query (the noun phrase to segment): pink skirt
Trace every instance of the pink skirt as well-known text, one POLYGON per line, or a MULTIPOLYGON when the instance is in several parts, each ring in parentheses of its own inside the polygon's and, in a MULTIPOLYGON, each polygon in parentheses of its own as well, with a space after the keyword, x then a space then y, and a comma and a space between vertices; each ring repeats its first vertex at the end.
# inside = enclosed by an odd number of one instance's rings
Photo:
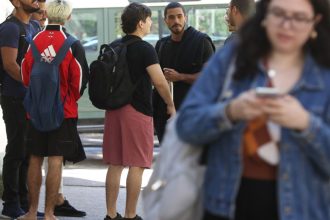
POLYGON ((105 122, 103 140, 103 161, 108 164, 135 167, 151 168, 153 156, 154 137, 153 118, 145 115, 137 111, 130 105, 127 105, 123 107, 115 110, 106 111, 105 116, 105 122))

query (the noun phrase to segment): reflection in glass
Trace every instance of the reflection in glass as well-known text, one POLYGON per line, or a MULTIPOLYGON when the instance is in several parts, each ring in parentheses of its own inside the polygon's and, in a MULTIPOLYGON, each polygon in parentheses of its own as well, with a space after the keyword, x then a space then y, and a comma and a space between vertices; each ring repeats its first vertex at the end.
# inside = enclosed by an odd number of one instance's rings
POLYGON ((76 38, 80 40, 86 52, 87 51, 97 51, 98 47, 98 43, 97 22, 97 18, 95 13, 83 12, 79 12, 81 13, 73 13, 70 21, 66 24, 66 28, 69 30, 67 31, 76 37, 76 38))

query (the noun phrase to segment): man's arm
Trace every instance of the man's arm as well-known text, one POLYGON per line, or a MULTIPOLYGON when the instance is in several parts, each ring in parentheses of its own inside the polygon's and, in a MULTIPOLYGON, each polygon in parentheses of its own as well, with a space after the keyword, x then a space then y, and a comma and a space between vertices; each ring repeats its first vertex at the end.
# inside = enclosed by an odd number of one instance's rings
POLYGON ((90 75, 89 70, 88 63, 87 63, 85 51, 80 41, 78 41, 74 43, 73 48, 73 55, 75 58, 76 63, 80 66, 80 73, 81 73, 79 77, 81 77, 81 81, 79 78, 79 80, 81 83, 79 90, 80 94, 80 96, 82 96, 87 86, 87 84, 89 80, 90 75))
POLYGON ((85 52, 83 47, 79 41, 76 41, 72 46, 72 51, 74 59, 72 59, 70 64, 69 67, 69 71, 71 75, 70 89, 77 101, 82 95, 87 85, 89 78, 89 70, 85 55, 85 52))
POLYGON ((191 84, 197 79, 200 73, 199 72, 197 73, 190 74, 180 73, 178 72, 174 69, 168 68, 164 68, 163 71, 164 71, 164 75, 167 81, 175 82, 180 81, 182 81, 191 84))
MULTIPOLYGON (((193 84, 200 74, 200 72, 192 73, 193 74, 181 73, 177 72, 175 69, 165 68, 163 69, 165 77, 168 81, 174 82, 181 81, 189 84, 193 84)), ((208 60, 214 53, 214 47, 208 38, 204 38, 202 48, 202 61, 204 65, 208 60)))
POLYGON ((174 105, 170 91, 169 85, 165 79, 164 75, 163 75, 159 64, 154 64, 152 65, 151 65, 146 68, 149 75, 156 89, 166 104, 167 106, 167 113, 171 115, 172 117, 175 113, 175 109, 174 105))
POLYGON ((4 69, 12 78, 20 82, 22 82, 22 80, 20 72, 20 67, 17 63, 16 60, 18 52, 18 50, 17 48, 5 47, 1 47, 2 60, 4 69))

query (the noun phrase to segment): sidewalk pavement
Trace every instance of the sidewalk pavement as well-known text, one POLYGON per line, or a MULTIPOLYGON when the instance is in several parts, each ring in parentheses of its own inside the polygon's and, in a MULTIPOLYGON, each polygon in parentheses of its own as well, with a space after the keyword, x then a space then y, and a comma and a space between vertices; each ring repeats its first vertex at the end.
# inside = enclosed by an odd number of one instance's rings
MULTIPOLYGON (((87 216, 81 218, 63 217, 57 217, 61 220, 72 220, 76 219, 91 220, 103 220, 106 214, 105 189, 105 179, 108 166, 102 163, 102 147, 85 147, 87 158, 88 159, 77 164, 66 164, 63 171, 64 184, 63 191, 66 198, 74 207, 87 213, 87 216)), ((125 169, 121 179, 121 186, 117 203, 118 213, 124 214, 126 195, 125 181, 127 173, 127 169, 125 169)), ((43 211, 44 207, 45 192, 44 179, 41 191, 39 206, 39 211, 43 211)), ((147 183, 153 170, 145 170, 143 177, 142 189, 147 183)), ((141 197, 140 197, 137 208, 137 214, 143 217, 141 197)), ((157 155, 157 149, 155 151, 157 155)))

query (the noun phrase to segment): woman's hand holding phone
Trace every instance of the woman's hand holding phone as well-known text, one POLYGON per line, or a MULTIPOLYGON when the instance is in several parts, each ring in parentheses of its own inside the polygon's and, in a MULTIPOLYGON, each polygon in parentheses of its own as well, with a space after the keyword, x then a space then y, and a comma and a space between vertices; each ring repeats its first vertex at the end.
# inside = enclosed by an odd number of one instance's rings
POLYGON ((255 90, 250 90, 243 93, 236 98, 231 101, 226 110, 227 111, 227 115, 229 115, 231 120, 234 121, 244 120, 247 121, 255 118, 263 114, 262 110, 260 107, 261 103, 262 105, 262 100, 258 99, 255 94, 255 90))
POLYGON ((306 129, 309 125, 309 117, 310 117, 309 113, 300 103, 296 98, 290 95, 285 95, 278 99, 264 99, 261 107, 262 111, 266 114, 271 121, 284 127, 301 131, 306 129))

